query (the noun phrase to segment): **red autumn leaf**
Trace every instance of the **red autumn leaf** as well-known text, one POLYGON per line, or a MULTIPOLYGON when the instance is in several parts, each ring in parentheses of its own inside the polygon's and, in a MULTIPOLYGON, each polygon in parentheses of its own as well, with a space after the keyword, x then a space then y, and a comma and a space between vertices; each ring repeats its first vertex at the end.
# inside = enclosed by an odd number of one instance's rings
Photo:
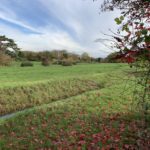
POLYGON ((133 57, 129 56, 128 56, 125 58, 128 63, 133 63, 135 60, 133 57))
POLYGON ((82 140, 87 136, 85 134, 81 134, 80 136, 80 140, 82 140))
POLYGON ((78 142, 78 145, 83 145, 87 142, 83 140, 82 140, 78 142))

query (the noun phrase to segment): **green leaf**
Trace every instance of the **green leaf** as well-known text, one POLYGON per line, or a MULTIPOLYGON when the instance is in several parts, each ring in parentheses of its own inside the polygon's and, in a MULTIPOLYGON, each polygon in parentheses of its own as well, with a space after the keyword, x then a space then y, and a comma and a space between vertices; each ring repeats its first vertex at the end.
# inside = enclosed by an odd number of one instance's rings
POLYGON ((123 25, 122 31, 124 31, 128 32, 129 31, 128 24, 124 24, 126 25, 123 25))
POLYGON ((145 36, 145 42, 148 42, 146 43, 150 42, 150 36, 145 36))
POLYGON ((140 23, 138 22, 133 22, 137 25, 140 23))
POLYGON ((118 18, 115 18, 115 22, 119 25, 123 22, 118 18))
POLYGON ((149 32, 145 29, 140 32, 144 35, 145 35, 149 32))
POLYGON ((122 16, 120 16, 120 20, 123 21, 124 19, 124 17, 122 16))

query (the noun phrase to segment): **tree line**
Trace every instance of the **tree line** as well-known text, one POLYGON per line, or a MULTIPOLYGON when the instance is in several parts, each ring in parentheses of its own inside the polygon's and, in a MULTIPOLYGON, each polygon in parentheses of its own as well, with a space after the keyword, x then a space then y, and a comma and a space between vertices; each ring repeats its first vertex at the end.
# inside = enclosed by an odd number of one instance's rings
POLYGON ((51 51, 42 51, 38 52, 28 51, 19 51, 18 56, 20 60, 36 61, 42 61, 43 59, 47 59, 51 61, 59 61, 68 59, 72 60, 71 59, 78 62, 79 61, 87 62, 91 62, 94 58, 90 57, 88 53, 83 53, 82 55, 74 54, 76 53, 71 53, 66 50, 53 50, 51 51))
POLYGON ((7 38, 7 37, 3 35, 4 36, 0 36, 0 66, 6 66, 10 65, 12 61, 35 61, 42 62, 43 65, 56 64, 60 64, 62 63, 67 64, 86 63, 93 63, 97 62, 102 63, 113 63, 122 62, 122 60, 118 60, 114 59, 117 54, 117 52, 109 54, 106 58, 102 58, 100 57, 96 58, 92 57, 87 53, 85 52, 80 55, 70 52, 66 50, 62 50, 40 51, 41 52, 33 51, 21 51, 16 44, 13 39, 7 38))

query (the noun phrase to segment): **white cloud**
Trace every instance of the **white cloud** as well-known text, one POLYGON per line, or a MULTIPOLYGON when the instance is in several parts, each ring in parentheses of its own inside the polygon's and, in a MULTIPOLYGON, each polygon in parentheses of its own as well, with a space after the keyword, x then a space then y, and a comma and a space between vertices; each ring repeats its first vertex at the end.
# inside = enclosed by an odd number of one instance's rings
MULTIPOLYGON (((71 38, 67 33, 61 31, 57 32, 51 32, 53 31, 43 34, 31 34, 27 35, 17 30, 13 29, 8 26, 0 25, 0 32, 1 34, 5 34, 9 37, 15 39, 16 43, 25 50, 41 50, 62 49, 66 49, 74 51, 78 53, 84 49, 74 41, 71 38)), ((45 31, 44 29, 43 32, 45 31)))
POLYGON ((38 32, 35 28, 31 28, 33 27, 27 25, 22 22, 12 19, 8 17, 6 17, 8 16, 1 13, 0 15, 0 19, 2 19, 9 22, 17 25, 25 28, 30 30, 34 32, 38 32))
POLYGON ((93 1, 89 0, 84 1, 82 0, 75 0, 77 1, 71 0, 63 0, 63 5, 60 4, 60 0, 50 1, 46 1, 40 0, 43 4, 48 9, 51 14, 52 12, 54 16, 60 20, 74 31, 76 32, 77 38, 80 45, 88 52, 94 56, 105 55, 105 56, 109 53, 113 51, 111 50, 110 50, 103 45, 99 43, 95 43, 94 40, 101 37, 101 38, 105 36, 100 33, 101 31, 108 34, 108 29, 110 28, 115 31, 116 31, 117 27, 113 19, 119 15, 119 11, 112 12, 110 13, 108 12, 99 14, 99 9, 100 3, 98 2, 93 3, 93 1))
MULTIPOLYGON (((3 7, 4 11, 0 11, 0 18, 1 18, 15 24, 35 32, 39 32, 44 34, 27 34, 20 31, 11 27, 6 25, 0 24, 0 34, 4 34, 16 40, 21 48, 25 50, 32 50, 63 49, 67 49, 74 52, 81 53, 85 51, 92 55, 96 57, 105 56, 112 51, 105 47, 100 43, 95 43, 94 40, 98 38, 103 36, 100 31, 107 33, 109 28, 112 28, 112 30, 116 30, 117 27, 114 22, 114 18, 119 15, 117 11, 109 13, 103 13, 99 16, 99 3, 97 2, 93 3, 92 0, 82 1, 84 0, 62 0, 64 1, 56 0, 49 0, 45 1, 43 0, 39 0, 44 7, 42 8, 48 11, 46 12, 54 16, 58 20, 64 24, 67 27, 65 28, 58 26, 52 22, 43 27, 40 26, 35 28, 34 26, 28 25, 27 21, 22 21, 22 18, 18 18, 17 14, 12 10, 7 9, 7 6, 3 7)), ((30 2, 29 0, 29 8, 30 6, 30 2)), ((21 11, 26 11, 25 9, 21 11)))
POLYGON ((20 19, 16 16, 18 15, 14 13, 13 10, 8 9, 6 6, 0 5, 0 10, 1 8, 0 13, 0 19, 2 19, 6 21, 22 27, 30 30, 34 32, 38 32, 36 29, 28 25, 22 21, 21 20, 20 22, 21 18, 20 19))

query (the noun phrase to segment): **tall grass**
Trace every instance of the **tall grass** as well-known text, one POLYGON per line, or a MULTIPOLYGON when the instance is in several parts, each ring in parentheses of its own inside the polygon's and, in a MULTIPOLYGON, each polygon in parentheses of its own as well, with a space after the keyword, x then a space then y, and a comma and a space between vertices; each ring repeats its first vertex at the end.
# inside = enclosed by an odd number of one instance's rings
POLYGON ((18 110, 22 110, 26 108, 28 108, 39 105, 52 102, 61 99, 66 98, 91 90, 97 89, 101 86, 96 83, 96 82, 88 80, 74 79, 70 79, 66 80, 61 80, 43 83, 36 84, 28 86, 20 86, 1 89, 0 90, 0 113, 1 115, 6 114, 17 111, 18 110))

